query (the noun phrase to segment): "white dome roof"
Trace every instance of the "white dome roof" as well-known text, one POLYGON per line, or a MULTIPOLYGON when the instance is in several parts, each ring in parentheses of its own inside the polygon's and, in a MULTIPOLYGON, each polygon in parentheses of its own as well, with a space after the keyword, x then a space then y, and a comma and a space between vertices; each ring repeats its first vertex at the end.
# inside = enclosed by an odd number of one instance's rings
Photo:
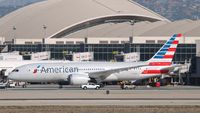
POLYGON ((148 21, 169 20, 153 12, 130 0, 44 0, 46 1, 36 3, 32 5, 25 7, 11 13, 4 17, 0 19, 0 36, 4 37, 8 40, 15 38, 27 38, 25 39, 34 38, 39 38, 54 37, 59 38, 63 36, 61 35, 69 34, 78 30, 89 24, 92 26, 99 24, 107 20, 118 19, 135 19, 139 21, 143 21, 144 20, 148 21), (47 28, 45 29, 43 28, 44 24, 47 28), (17 29, 13 29, 14 26, 17 29))

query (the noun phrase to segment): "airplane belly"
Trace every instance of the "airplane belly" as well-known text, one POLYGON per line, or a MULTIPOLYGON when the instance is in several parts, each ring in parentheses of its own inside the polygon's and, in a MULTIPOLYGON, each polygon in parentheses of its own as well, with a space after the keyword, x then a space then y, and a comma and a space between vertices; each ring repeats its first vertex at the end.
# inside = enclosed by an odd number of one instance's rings
POLYGON ((119 81, 120 79, 120 81, 123 80, 136 80, 140 78, 139 73, 131 71, 127 71, 125 72, 117 73, 116 75, 119 81))
POLYGON ((121 72, 112 74, 105 79, 103 80, 106 81, 116 81, 131 80, 135 80, 140 79, 140 75, 139 77, 140 74, 138 72, 132 71, 123 71, 125 72, 121 72))
POLYGON ((111 75, 107 77, 102 81, 106 81, 104 82, 109 81, 118 81, 118 79, 116 75, 115 74, 111 74, 111 75))
POLYGON ((25 75, 20 75, 20 77, 17 77, 17 76, 13 79, 16 80, 22 81, 33 82, 53 82, 64 81, 65 79, 63 75, 64 74, 37 74, 31 75, 33 74, 29 75, 31 74, 23 74, 25 75))
POLYGON ((39 74, 38 76, 34 77, 37 82, 37 80, 40 81, 51 81, 53 82, 56 81, 54 82, 59 81, 64 81, 65 79, 63 76, 63 74, 39 74))

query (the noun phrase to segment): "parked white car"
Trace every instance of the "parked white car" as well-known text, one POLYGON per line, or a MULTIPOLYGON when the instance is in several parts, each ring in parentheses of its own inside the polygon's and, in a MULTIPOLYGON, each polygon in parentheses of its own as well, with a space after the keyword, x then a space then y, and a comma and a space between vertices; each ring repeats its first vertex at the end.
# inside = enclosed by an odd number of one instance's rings
POLYGON ((100 85, 98 85, 93 83, 89 83, 85 85, 81 85, 81 88, 85 90, 88 89, 98 89, 96 90, 100 89, 100 85))
POLYGON ((0 83, 0 89, 5 89, 7 87, 7 83, 0 83))
POLYGON ((15 88, 16 84, 14 83, 10 83, 9 82, 8 87, 13 88, 15 88))
POLYGON ((137 87, 135 85, 129 84, 121 84, 121 89, 135 89, 137 87))

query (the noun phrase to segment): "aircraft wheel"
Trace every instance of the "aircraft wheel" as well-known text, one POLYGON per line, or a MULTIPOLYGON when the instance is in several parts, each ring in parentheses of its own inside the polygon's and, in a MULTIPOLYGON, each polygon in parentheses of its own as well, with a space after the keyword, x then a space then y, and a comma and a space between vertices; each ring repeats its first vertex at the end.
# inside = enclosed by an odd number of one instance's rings
POLYGON ((85 90, 88 88, 85 86, 82 88, 85 90))
POLYGON ((96 90, 100 89, 98 86, 95 88, 96 90))

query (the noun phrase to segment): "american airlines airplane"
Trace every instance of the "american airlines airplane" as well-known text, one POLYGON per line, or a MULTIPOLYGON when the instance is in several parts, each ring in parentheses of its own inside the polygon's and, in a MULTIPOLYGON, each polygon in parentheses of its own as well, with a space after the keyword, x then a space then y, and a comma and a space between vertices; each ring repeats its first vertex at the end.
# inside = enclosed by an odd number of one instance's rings
POLYGON ((176 67, 172 64, 172 60, 174 56, 179 40, 182 36, 182 34, 175 34, 169 39, 153 57, 149 60, 145 62, 132 62, 128 63, 122 62, 71 62, 49 63, 37 63, 29 64, 18 67, 12 71, 8 78, 14 80, 18 81, 37 82, 62 82, 64 81, 69 83, 70 84, 75 84, 79 85, 88 83, 89 82, 93 82, 97 83, 109 81, 135 80, 155 77, 160 76, 163 74, 168 74, 176 67))

